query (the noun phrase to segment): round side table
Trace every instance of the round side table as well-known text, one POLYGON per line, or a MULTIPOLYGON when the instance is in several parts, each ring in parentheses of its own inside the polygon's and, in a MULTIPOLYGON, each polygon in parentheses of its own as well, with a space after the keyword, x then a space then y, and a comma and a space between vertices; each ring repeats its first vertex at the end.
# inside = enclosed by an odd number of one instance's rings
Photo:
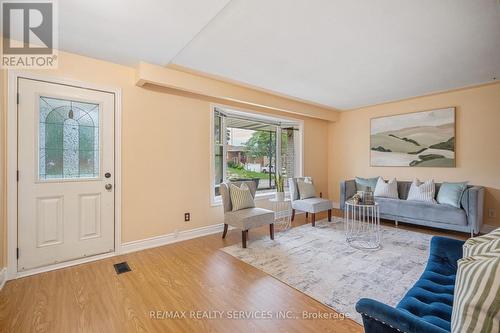
POLYGON ((347 243, 354 248, 361 249, 375 250, 380 248, 381 233, 380 228, 380 220, 379 205, 376 203, 369 205, 359 203, 355 203, 351 201, 346 201, 344 213, 345 233, 347 243))
POLYGON ((291 217, 292 213, 291 204, 291 199, 283 199, 281 200, 274 198, 268 200, 272 203, 275 217, 274 220, 275 220, 274 224, 276 229, 279 231, 284 231, 291 228, 291 217))

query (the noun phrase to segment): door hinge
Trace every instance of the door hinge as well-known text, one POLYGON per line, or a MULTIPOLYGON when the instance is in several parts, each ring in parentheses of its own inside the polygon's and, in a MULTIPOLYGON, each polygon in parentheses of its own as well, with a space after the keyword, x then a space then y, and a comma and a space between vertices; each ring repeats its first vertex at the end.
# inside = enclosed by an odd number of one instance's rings
POLYGON ((19 248, 16 248, 16 256, 18 260, 19 258, 20 251, 19 248))
POLYGON ((19 105, 20 96, 18 92, 17 95, 17 105, 19 105))
POLYGON ((16 173, 16 178, 18 182, 19 180, 19 170, 17 170, 16 173))

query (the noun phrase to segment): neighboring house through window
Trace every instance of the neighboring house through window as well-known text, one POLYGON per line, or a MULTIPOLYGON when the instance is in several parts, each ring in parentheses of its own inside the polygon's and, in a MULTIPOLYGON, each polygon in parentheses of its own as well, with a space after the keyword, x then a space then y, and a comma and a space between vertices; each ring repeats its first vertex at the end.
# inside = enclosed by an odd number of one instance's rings
POLYGON ((212 194, 213 202, 220 201, 219 187, 222 182, 227 181, 245 180, 257 182, 257 196, 261 196, 274 191, 276 174, 279 173, 286 178, 299 176, 302 172, 302 121, 266 116, 244 112, 216 106, 213 110, 213 125, 212 134, 213 138, 212 165, 213 173, 212 194))

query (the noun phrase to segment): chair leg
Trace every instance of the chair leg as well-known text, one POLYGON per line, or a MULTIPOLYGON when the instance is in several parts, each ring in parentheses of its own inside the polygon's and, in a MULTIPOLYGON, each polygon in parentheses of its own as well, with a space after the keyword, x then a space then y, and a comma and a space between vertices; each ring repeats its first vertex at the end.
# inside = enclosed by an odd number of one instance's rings
POLYGON ((314 228, 316 219, 316 214, 314 213, 312 213, 312 220, 311 218, 312 222, 312 225, 314 228))
POLYGON ((306 218, 308 218, 308 212, 305 213, 306 218))
POLYGON ((243 232, 242 230, 242 248, 246 248, 247 246, 247 240, 248 230, 244 230, 243 232))
POLYGON ((226 237, 228 229, 228 224, 224 224, 224 228, 222 236, 223 239, 226 237))
POLYGON ((295 209, 292 209, 291 221, 294 221, 295 215, 295 209))
POLYGON ((332 216, 332 211, 330 208, 328 211, 328 221, 331 222, 332 216))
POLYGON ((395 226, 398 227, 398 222, 399 221, 395 220, 395 226))
POLYGON ((269 226, 270 232, 270 236, 271 240, 274 240, 274 223, 271 223, 269 226))

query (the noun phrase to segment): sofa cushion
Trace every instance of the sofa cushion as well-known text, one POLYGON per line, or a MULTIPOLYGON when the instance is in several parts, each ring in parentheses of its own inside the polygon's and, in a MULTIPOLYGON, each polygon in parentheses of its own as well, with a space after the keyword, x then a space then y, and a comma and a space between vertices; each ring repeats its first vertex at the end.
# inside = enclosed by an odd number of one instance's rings
POLYGON ((357 192, 358 191, 367 191, 369 190, 373 192, 374 191, 379 177, 369 178, 355 177, 355 183, 357 192))
POLYGON ((441 186, 437 196, 437 202, 441 204, 447 204, 459 208, 461 207, 461 200, 463 193, 467 187, 468 182, 450 183, 444 182, 441 186))
POLYGON ((410 219, 426 220, 436 222, 459 225, 467 225, 467 217, 465 211, 448 205, 442 205, 424 202, 400 200, 396 199, 376 197, 375 200, 380 205, 380 215, 389 215, 397 217, 402 217, 410 219))
POLYGON ((229 212, 225 214, 225 223, 239 228, 243 230, 247 230, 261 226, 270 224, 274 222, 274 212, 270 210, 259 208, 249 208, 236 211, 229 212))
MULTIPOLYGON (((500 238, 484 243, 478 244, 474 246, 467 248, 467 256, 474 256, 486 254, 491 253, 496 253, 500 256, 500 238)), ((465 245, 464 248, 464 257, 466 257, 465 254, 465 245)))
POLYGON ((422 183, 419 179, 415 179, 412 183, 409 190, 407 199, 405 200, 412 201, 419 201, 432 203, 436 203, 435 198, 434 200, 435 194, 435 187, 434 180, 429 180, 422 183))
POLYGON ((492 242, 500 240, 500 228, 498 228, 493 231, 487 234, 481 236, 470 238, 466 240, 463 246, 463 257, 489 252, 497 244, 492 242))
MULTIPOLYGON (((408 195, 412 182, 410 181, 398 181, 398 190, 399 198, 405 200, 407 199, 408 195)), ((441 183, 435 183, 435 193, 439 193, 438 192, 440 189, 441 183)))
POLYGON ((292 208, 294 209, 311 213, 316 213, 328 210, 333 208, 332 202, 328 200, 320 198, 307 198, 309 199, 297 200, 292 202, 292 208))
POLYGON ((399 198, 398 193, 397 182, 395 178, 386 182, 382 177, 379 177, 374 191, 374 196, 377 197, 395 198, 399 198))
POLYGON ((356 305, 356 310, 363 315, 363 321, 365 325, 365 332, 374 333, 389 332, 428 333, 441 333, 450 332, 451 324, 455 303, 455 282, 457 278, 457 262, 462 256, 463 241, 447 237, 434 236, 431 240, 428 262, 424 271, 420 278, 401 300, 397 305, 395 309, 385 304, 369 299, 361 299, 356 305))
POLYGON ((431 242, 431 246, 429 260, 423 273, 419 279, 407 293, 396 307, 413 315, 429 323, 439 327, 450 332, 453 302, 457 267, 456 261, 460 256, 462 242, 456 240, 439 237, 434 237, 431 242))
POLYGON ((477 333, 481 332, 488 333, 499 332, 500 312, 498 300, 498 296, 500 293, 500 279, 498 279, 500 272, 500 252, 491 252, 487 254, 467 257, 458 260, 458 268, 455 289, 455 301, 453 305, 453 312, 451 322, 451 333, 457 333, 466 332, 477 333))
POLYGON ((396 307, 420 318, 425 321, 448 331, 450 330, 450 326, 453 303, 454 286, 456 277, 454 273, 452 274, 438 271, 426 270, 415 284, 407 293, 396 307))

